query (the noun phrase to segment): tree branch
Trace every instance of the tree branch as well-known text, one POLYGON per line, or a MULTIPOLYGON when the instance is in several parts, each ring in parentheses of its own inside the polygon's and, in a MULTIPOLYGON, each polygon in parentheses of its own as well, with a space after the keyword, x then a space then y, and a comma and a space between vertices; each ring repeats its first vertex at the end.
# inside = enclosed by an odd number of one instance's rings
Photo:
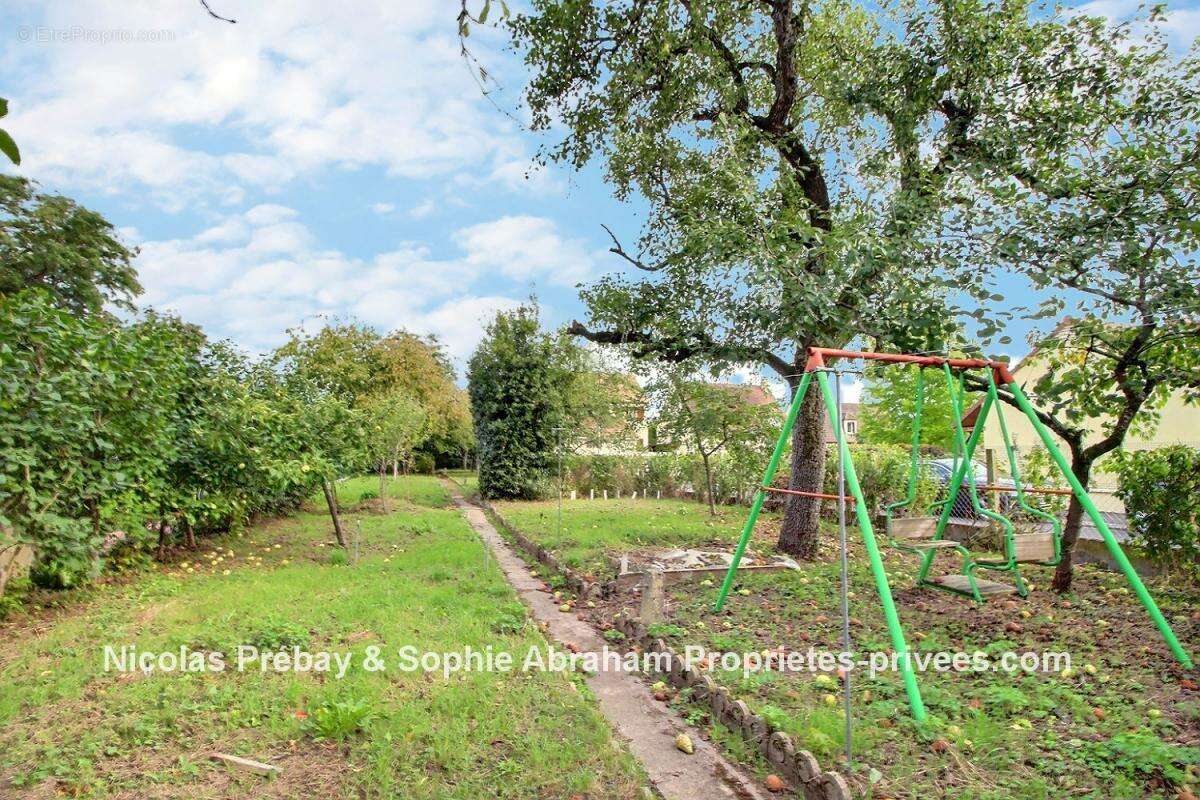
POLYGON ((745 347, 718 342, 703 333, 695 332, 679 337, 657 338, 639 331, 591 330, 578 321, 574 321, 567 327, 567 333, 584 338, 595 343, 630 347, 635 358, 653 357, 676 364, 696 357, 703 357, 738 362, 755 362, 764 364, 786 379, 796 371, 797 367, 768 350, 745 347))
POLYGON ((211 8, 206 0, 199 0, 202 6, 208 14, 211 17, 218 20, 232 24, 236 24, 236 20, 231 18, 227 18, 217 14, 211 8))
POLYGON ((620 242, 613 232, 607 225, 601 224, 601 226, 610 237, 613 242, 613 247, 609 248, 609 252, 613 253, 639 269, 649 272, 657 272, 664 268, 665 264, 651 265, 647 265, 639 259, 628 254, 624 249, 620 242))
MULTIPOLYGON (((1054 416, 1048 413, 1035 408, 1035 414, 1044 425, 1068 443, 1074 453, 1083 442, 1083 431, 1067 425, 1054 416)), ((964 378, 964 384, 967 388, 977 391, 988 391, 988 382, 977 376, 966 374, 964 378)), ((1011 393, 997 387, 997 395, 1000 400, 1015 408, 1020 408, 1015 398, 1011 393)), ((982 424, 979 420, 975 424, 982 424)))

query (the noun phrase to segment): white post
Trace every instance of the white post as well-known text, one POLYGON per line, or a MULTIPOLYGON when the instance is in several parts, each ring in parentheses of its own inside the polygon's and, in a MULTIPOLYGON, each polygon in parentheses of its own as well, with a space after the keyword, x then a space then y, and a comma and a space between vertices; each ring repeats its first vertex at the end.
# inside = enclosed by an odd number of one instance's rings
POLYGON ((620 499, 621 497, 621 490, 617 488, 616 493, 616 499, 620 499))
POLYGON ((595 492, 594 488, 593 488, 589 490, 589 499, 594 501, 595 497, 595 492))
POLYGON ((572 490, 570 493, 570 499, 573 501, 577 499, 576 494, 577 496, 577 494, 576 490, 572 490))
POLYGON ((636 500, 638 495, 638 493, 636 490, 632 492, 631 498, 632 500, 636 500))
POLYGON ((608 499, 608 493, 607 489, 603 489, 603 499, 606 500, 608 499))
POLYGON ((657 490, 656 493, 656 499, 661 500, 662 494, 661 490, 657 490))

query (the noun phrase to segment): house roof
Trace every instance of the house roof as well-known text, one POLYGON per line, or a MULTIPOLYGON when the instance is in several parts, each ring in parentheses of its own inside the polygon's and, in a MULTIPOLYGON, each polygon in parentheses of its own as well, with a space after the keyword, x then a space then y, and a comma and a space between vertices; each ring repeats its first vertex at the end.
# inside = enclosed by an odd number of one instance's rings
MULTIPOLYGON (((1068 316, 1062 319, 1050 333, 1033 346, 1028 354, 1014 362, 1009 371, 1015 377, 1018 372, 1032 361, 1038 353, 1042 343, 1053 339, 1072 327, 1078 322, 1075 318, 1068 316)), ((975 401, 962 418, 962 424, 965 429, 969 429, 975 426, 982 403, 982 398, 975 401)))
POLYGON ((752 384, 738 384, 717 382, 709 385, 741 396, 744 402, 753 406, 778 405, 776 399, 765 387, 752 384))

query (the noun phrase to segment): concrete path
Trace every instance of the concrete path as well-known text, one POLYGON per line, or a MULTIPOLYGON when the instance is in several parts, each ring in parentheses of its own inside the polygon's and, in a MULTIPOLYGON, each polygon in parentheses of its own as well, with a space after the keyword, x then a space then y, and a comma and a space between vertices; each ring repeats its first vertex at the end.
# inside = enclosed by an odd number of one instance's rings
MULTIPOLYGON (((644 767, 655 789, 667 800, 706 800, 722 798, 740 798, 744 800, 764 800, 771 796, 739 768, 723 758, 713 745, 703 739, 663 703, 654 700, 646 684, 635 675, 622 671, 601 671, 588 679, 588 685, 598 699, 600 710, 644 767), (681 732, 688 732, 695 746, 695 753, 689 756, 675 748, 675 736, 681 732)), ((591 626, 571 614, 560 613, 552 595, 538 590, 542 582, 531 574, 524 561, 508 546, 479 507, 466 501, 453 484, 447 483, 455 502, 490 550, 507 578, 538 621, 546 623, 551 637, 563 645, 576 645, 580 652, 599 652, 605 643, 591 626)))

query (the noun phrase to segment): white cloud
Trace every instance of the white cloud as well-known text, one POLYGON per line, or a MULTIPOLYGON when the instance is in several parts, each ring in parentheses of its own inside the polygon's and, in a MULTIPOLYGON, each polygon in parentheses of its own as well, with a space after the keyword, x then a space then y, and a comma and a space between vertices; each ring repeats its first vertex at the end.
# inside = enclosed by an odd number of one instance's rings
POLYGON ((370 207, 373 212, 382 216, 387 216, 391 214, 395 211, 395 205, 391 203, 383 202, 372 203, 370 207))
POLYGON ((292 209, 284 206, 272 204, 261 204, 248 210, 244 216, 246 221, 253 225, 271 225, 295 218, 298 214, 292 209))
POLYGON ((1190 47, 1200 34, 1200 9, 1193 8, 1173 9, 1168 11, 1165 26, 1172 38, 1174 44, 1181 49, 1190 47))
POLYGON ((438 208, 438 203, 431 198, 423 201, 410 209, 408 213, 411 218, 418 220, 426 218, 430 216, 436 212, 438 208))
MULTIPOLYGON (((5 125, 22 144, 26 172, 42 179, 107 192, 141 190, 172 211, 201 199, 221 205, 240 202, 248 188, 277 190, 292 179, 330 168, 378 167, 395 178, 430 178, 471 172, 510 188, 522 186, 514 174, 530 160, 518 127, 483 98, 460 57, 452 6, 444 0, 357 4, 352 13, 338 13, 319 0, 275 0, 237 5, 238 25, 211 20, 196 3, 163 3, 150 0, 59 0, 25 14, 21 24, 55 30, 111 31, 165 30, 170 35, 159 42, 41 41, 11 42, 4 53, 7 73, 23 75, 9 94, 13 110, 5 125)), ((485 35, 473 43, 488 69, 503 73, 513 59, 489 48, 485 35)))
MULTIPOLYGON (((590 262, 581 244, 562 237, 551 221, 534 217, 507 218, 463 228, 452 237, 462 250, 455 258, 435 258, 425 244, 409 242, 367 258, 355 258, 336 250, 319 250, 312 232, 297 219, 293 209, 276 205, 261 205, 228 218, 190 238, 142 243, 137 263, 145 289, 144 304, 178 313, 184 318, 201 324, 214 336, 232 338, 252 350, 263 351, 282 343, 286 330, 323 316, 352 316, 383 331, 399 328, 438 335, 460 363, 479 341, 485 321, 498 310, 515 307, 521 301, 495 287, 496 274, 505 274, 517 283, 544 278, 555 283, 567 274, 585 277, 590 262), (501 269, 508 259, 519 259, 520 268, 501 269)), ((527 286, 510 286, 512 295, 523 296, 527 286)))
MULTIPOLYGON (((1127 21, 1137 17, 1143 20, 1134 27, 1134 33, 1146 33, 1147 27, 1144 21, 1146 5, 1138 0, 1092 0, 1069 9, 1070 13, 1101 17, 1112 23, 1127 21)), ((1172 46, 1182 52, 1190 48, 1200 33, 1200 9, 1192 8, 1172 8, 1168 7, 1165 11, 1162 28, 1172 46)))
POLYGON ((455 236, 455 240, 466 252, 466 261, 481 268, 492 269, 514 280, 527 280, 544 277, 551 283, 572 287, 593 273, 597 259, 581 240, 562 238, 552 220, 540 217, 523 215, 504 217, 495 221, 471 226, 461 230, 455 236))

